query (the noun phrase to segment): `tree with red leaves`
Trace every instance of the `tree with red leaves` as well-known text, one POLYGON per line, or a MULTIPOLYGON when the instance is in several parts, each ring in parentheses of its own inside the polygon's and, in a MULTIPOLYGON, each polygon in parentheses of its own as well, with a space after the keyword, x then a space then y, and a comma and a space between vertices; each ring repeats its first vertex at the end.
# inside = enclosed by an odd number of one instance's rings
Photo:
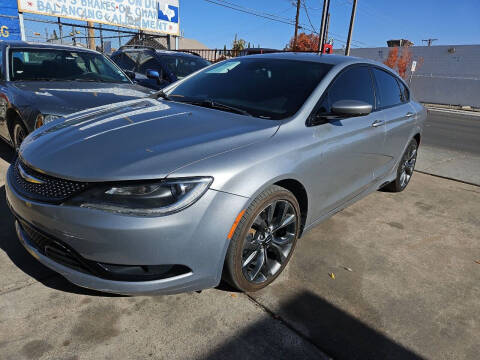
POLYGON ((393 69, 395 69, 398 57, 398 47, 394 47, 390 49, 388 56, 384 64, 393 69))
POLYGON ((285 49, 287 50, 298 51, 316 51, 318 50, 319 40, 319 36, 314 34, 299 33, 297 37, 297 42, 295 50, 294 47, 294 40, 293 36, 289 43, 286 47, 285 49))
MULTIPOLYGON (((401 48, 403 49, 399 57, 399 48, 395 47, 390 50, 387 58, 384 64, 397 71, 400 76, 405 80, 407 76, 407 71, 412 61, 412 54, 407 44, 401 48)), ((423 58, 421 62, 423 64, 423 58)), ((418 64, 417 67, 418 69, 418 64)))

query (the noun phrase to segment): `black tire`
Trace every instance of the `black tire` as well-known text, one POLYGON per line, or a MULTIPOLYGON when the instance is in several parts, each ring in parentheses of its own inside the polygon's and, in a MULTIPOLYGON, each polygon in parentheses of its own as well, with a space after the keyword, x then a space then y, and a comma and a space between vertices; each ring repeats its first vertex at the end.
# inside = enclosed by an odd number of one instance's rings
MULTIPOLYGON (((298 201, 292 193, 284 188, 273 185, 257 196, 244 213, 232 237, 226 256, 223 277, 230 285, 241 291, 248 292, 260 290, 274 281, 286 267, 293 253, 299 234, 301 223, 301 215, 298 201), (244 257, 252 250, 251 245, 255 242, 255 246, 262 247, 264 265, 260 266, 260 275, 266 277, 264 281, 256 282, 246 277, 249 276, 244 257), (276 230, 271 230, 268 235, 262 230, 253 229, 262 226, 266 229, 276 227, 276 230), (262 215, 268 217, 269 211, 273 208, 269 225, 267 219, 263 220, 262 215), (279 224, 287 223, 287 219, 293 221, 283 227, 279 224), (283 245, 281 256, 278 243, 283 245), (253 222, 265 221, 261 226, 253 222), (258 243, 262 237, 264 243, 258 243), (286 233, 282 239, 282 232, 286 233), (272 223, 278 223, 273 227, 272 223)), ((260 261, 257 259, 254 264, 260 261)))
POLYGON ((28 131, 23 123, 20 119, 15 119, 12 124, 11 129, 11 136, 14 148, 17 150, 19 149, 22 142, 24 138, 28 135, 28 131))
POLYGON ((397 175, 395 180, 385 186, 382 190, 390 192, 400 192, 404 190, 407 186, 410 181, 413 174, 414 168, 416 163, 418 144, 416 139, 412 139, 406 149, 399 163, 397 170, 397 175))

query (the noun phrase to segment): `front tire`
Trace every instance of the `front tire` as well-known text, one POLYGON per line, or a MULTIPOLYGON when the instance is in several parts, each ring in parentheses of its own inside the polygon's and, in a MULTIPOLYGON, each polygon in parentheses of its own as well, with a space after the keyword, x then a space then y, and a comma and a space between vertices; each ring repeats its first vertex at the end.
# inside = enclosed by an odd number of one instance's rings
POLYGON ((22 142, 28 134, 28 131, 22 121, 18 119, 13 122, 12 129, 12 135, 13 145, 16 151, 18 151, 22 142))
POLYGON ((414 168, 416 163, 418 146, 416 139, 412 139, 406 149, 401 159, 397 169, 397 175, 396 179, 392 182, 386 185, 383 189, 390 192, 400 192, 404 190, 408 184, 410 180, 413 175, 414 168))
POLYGON ((233 235, 227 252, 224 270, 224 279, 240 291, 249 292, 260 290, 274 281, 280 274, 286 266, 292 255, 299 235, 301 218, 298 201, 292 193, 284 188, 274 185, 263 192, 252 202, 243 215, 233 235))

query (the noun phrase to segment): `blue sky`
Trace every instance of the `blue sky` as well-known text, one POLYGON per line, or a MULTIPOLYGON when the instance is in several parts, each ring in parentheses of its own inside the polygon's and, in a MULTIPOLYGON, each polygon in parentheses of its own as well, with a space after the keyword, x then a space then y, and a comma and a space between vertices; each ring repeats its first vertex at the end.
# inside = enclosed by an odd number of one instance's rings
MULTIPOLYGON (((386 46, 386 40, 394 38, 406 38, 421 46, 421 40, 428 38, 439 38, 434 44, 480 44, 480 0, 404 0, 400 1, 384 0, 358 0, 357 14, 353 37, 356 46, 386 46)), ((212 4, 204 0, 181 0, 181 26, 186 37, 196 38, 212 48, 231 44, 235 34, 251 43, 259 44, 263 47, 283 48, 293 35, 294 26, 270 21, 212 4)), ((335 47, 342 47, 347 36, 351 10, 351 0, 331 0, 330 14, 331 12, 330 31, 335 39, 335 47)), ((296 9, 292 0, 227 0, 230 2, 254 9, 284 17, 294 19, 296 9)), ((318 32, 320 24, 323 0, 304 0, 313 25, 318 32)), ((303 7, 300 13, 300 23, 309 25, 303 7)))
MULTIPOLYGON (((438 38, 434 45, 449 44, 480 44, 480 0, 405 0, 401 1, 385 0, 358 0, 357 16, 353 36, 353 47, 366 47, 385 46, 388 39, 405 38, 409 39, 417 45, 422 45, 421 39, 438 38)), ((282 48, 288 43, 294 32, 293 26, 264 19, 213 4, 203 0, 180 0, 180 15, 181 29, 186 37, 197 39, 211 48, 221 48, 225 45, 230 46, 236 34, 247 41, 263 47, 282 48)), ((334 48, 341 48, 346 40, 351 10, 351 0, 331 0, 331 12, 330 33, 334 39, 334 48)), ((295 16, 294 0, 226 0, 226 1, 263 12, 293 20, 295 16)), ((322 0, 303 0, 306 5, 314 28, 318 31, 321 18, 322 0)), ((27 31, 32 39, 33 31, 44 34, 46 26, 51 32, 56 26, 26 22, 27 31)), ((303 6, 300 13, 300 23, 310 28, 303 6)), ((114 47, 119 45, 113 42, 114 47)), ((224 0, 214 0, 220 2, 224 0)))

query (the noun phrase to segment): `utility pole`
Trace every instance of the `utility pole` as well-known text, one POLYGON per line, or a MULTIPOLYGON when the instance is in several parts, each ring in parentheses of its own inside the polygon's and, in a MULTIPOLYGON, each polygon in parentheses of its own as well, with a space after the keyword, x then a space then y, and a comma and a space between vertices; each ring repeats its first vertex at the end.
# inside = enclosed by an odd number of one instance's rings
POLYGON ((431 45, 433 42, 439 40, 435 38, 430 38, 428 39, 422 40, 422 42, 427 42, 427 46, 431 46, 431 45))
POLYGON ((104 50, 104 42, 103 35, 102 24, 99 24, 100 30, 99 29, 100 33, 100 37, 101 47, 101 51, 103 54, 104 50))
POLYGON ((57 17, 58 27, 59 29, 60 43, 63 44, 63 28, 60 17, 57 17))
POLYGON ((118 25, 117 28, 118 36, 119 48, 122 46, 121 39, 120 27, 118 25))
POLYGON ((319 38, 318 51, 319 53, 323 52, 323 48, 324 46, 326 36, 325 35, 326 22, 328 17, 329 17, 329 10, 330 0, 324 0, 324 1, 321 24, 319 38))
POLYGON ((76 38, 76 31, 75 27, 72 27, 72 33, 71 31, 73 45, 75 46, 77 45, 76 38))
POLYGON ((94 23, 90 21, 87 21, 88 31, 88 45, 89 49, 95 50, 95 37, 94 39, 95 34, 94 27, 93 29, 94 23))
POLYGON ((328 37, 329 30, 330 16, 330 12, 329 14, 328 12, 327 17, 325 32, 324 39, 324 43, 328 43, 329 42, 328 37))
POLYGON ((296 16, 295 23, 295 28, 293 46, 293 50, 295 51, 297 47, 297 38, 298 32, 299 14, 300 10, 301 0, 297 0, 296 16))
POLYGON ((357 2, 357 0, 353 0, 352 10, 350 23, 349 30, 346 47, 345 51, 345 55, 348 56, 350 55, 350 48, 352 35, 356 12, 357 2))

